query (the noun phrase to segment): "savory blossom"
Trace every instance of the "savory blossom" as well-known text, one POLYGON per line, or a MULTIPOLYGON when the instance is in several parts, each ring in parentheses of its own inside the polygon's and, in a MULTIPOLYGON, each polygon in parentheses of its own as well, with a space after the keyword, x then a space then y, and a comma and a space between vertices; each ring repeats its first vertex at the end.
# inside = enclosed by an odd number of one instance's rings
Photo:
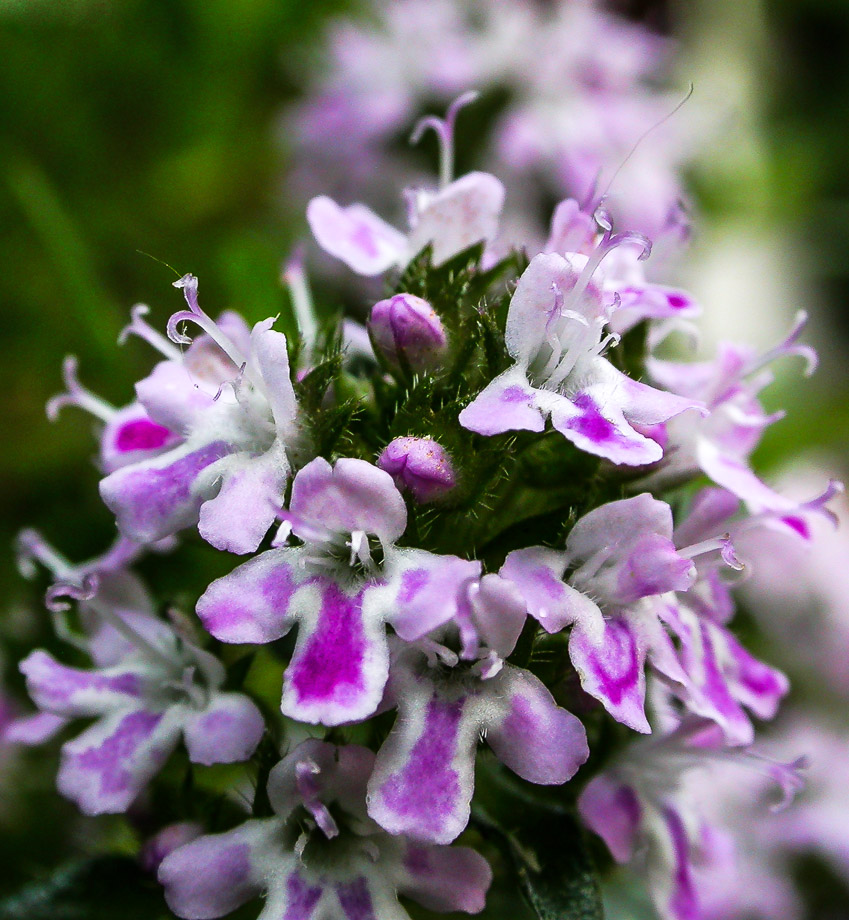
POLYGON ((476 913, 482 910, 492 874, 486 860, 468 847, 435 846, 384 833, 366 814, 366 784, 374 763, 374 753, 358 744, 339 747, 313 739, 300 744, 271 770, 267 789, 274 817, 250 820, 225 833, 203 836, 170 853, 158 870, 170 908, 180 917, 190 920, 212 920, 226 915, 261 893, 266 897, 260 920, 316 920, 322 918, 410 920, 397 898, 404 894, 430 910, 476 913))
POLYGON ((651 731, 644 710, 645 688, 644 665, 647 657, 658 674, 679 685, 687 682, 676 651, 659 618, 653 602, 656 597, 677 590, 686 590, 693 582, 696 570, 688 553, 675 550, 672 515, 669 505, 646 494, 602 505, 581 518, 572 529, 562 551, 537 546, 510 552, 499 574, 519 588, 529 613, 551 634, 570 626, 569 654, 585 691, 596 697, 617 720, 640 732, 651 731))
POLYGON ((82 734, 64 744, 57 782, 60 793, 75 801, 85 814, 124 812, 163 766, 182 737, 191 761, 199 764, 230 763, 249 759, 264 733, 264 721, 256 705, 245 694, 221 691, 226 669, 216 658, 177 635, 163 620, 137 615, 131 619, 112 610, 107 600, 99 600, 97 577, 92 575, 80 593, 65 585, 51 595, 54 605, 62 595, 84 597, 93 610, 105 619, 132 649, 110 665, 84 669, 63 665, 46 651, 36 650, 20 663, 30 696, 42 712, 66 719, 96 719, 82 734))
POLYGON ((459 612, 453 621, 419 642, 396 648, 388 696, 398 709, 396 724, 378 753, 369 787, 369 814, 387 831, 445 845, 461 834, 469 819, 477 744, 483 738, 501 762, 527 781, 553 786, 568 781, 588 756, 586 733, 579 719, 556 704, 549 690, 530 672, 507 663, 503 660, 513 651, 527 615, 515 587, 492 573, 461 586, 459 612))
POLYGON ((333 466, 317 457, 296 473, 278 544, 294 537, 298 545, 280 545, 257 556, 212 584, 198 602, 197 612, 206 629, 222 642, 266 643, 282 637, 297 623, 298 639, 284 678, 282 711, 302 721, 332 725, 365 718, 374 713, 381 700, 389 669, 386 623, 405 639, 415 639, 451 618, 456 611, 455 586, 480 572, 480 564, 416 549, 400 549, 394 545, 405 531, 407 516, 405 502, 388 473, 360 459, 342 458, 333 466))
POLYGON ((226 313, 216 324, 197 304, 197 279, 188 274, 174 284, 183 289, 189 309, 172 315, 168 329, 172 341, 189 346, 184 356, 146 326, 137 312, 128 330, 157 345, 166 356, 148 377, 137 384, 137 398, 152 420, 180 434, 179 445, 152 458, 120 467, 101 481, 100 492, 105 503, 115 513, 120 531, 137 542, 150 543, 197 523, 200 534, 216 548, 244 554, 255 550, 280 510, 290 470, 289 453, 298 438, 294 390, 290 377, 286 337, 272 329, 273 318, 257 323, 250 332, 239 317, 226 313), (206 334, 193 341, 177 330, 180 322, 195 322, 206 334))
POLYGON ((655 389, 621 374, 602 354, 618 337, 603 332, 617 301, 606 297, 592 278, 603 256, 622 241, 607 231, 590 258, 577 254, 546 253, 536 256, 522 276, 510 303, 504 343, 515 364, 496 378, 459 414, 461 425, 484 436, 515 430, 543 431, 549 415, 554 428, 579 448, 618 464, 639 465, 651 463, 663 457, 662 446, 640 431, 692 409, 702 411, 701 402, 655 389))

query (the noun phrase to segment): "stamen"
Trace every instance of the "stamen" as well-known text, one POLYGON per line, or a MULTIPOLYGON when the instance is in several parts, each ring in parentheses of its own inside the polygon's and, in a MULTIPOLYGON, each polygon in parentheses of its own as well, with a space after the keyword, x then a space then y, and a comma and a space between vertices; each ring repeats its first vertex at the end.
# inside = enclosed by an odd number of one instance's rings
POLYGON ((143 319, 151 310, 146 304, 137 304, 131 308, 131 322, 121 330, 118 339, 118 344, 122 346, 131 335, 135 335, 147 342, 169 360, 180 360, 181 352, 164 336, 143 319))
POLYGON ((17 567, 24 578, 31 579, 35 578, 38 572, 35 562, 40 562, 57 580, 68 581, 72 580, 76 574, 76 569, 67 559, 56 551, 43 537, 36 529, 26 528, 19 533, 15 541, 15 552, 17 567))
POLYGON ((63 380, 67 388, 67 392, 58 394, 49 399, 45 407, 47 416, 51 422, 56 420, 62 408, 72 405, 78 406, 103 422, 108 423, 113 417, 117 410, 111 405, 82 386, 77 377, 78 362, 75 356, 69 355, 64 359, 62 372, 63 380))
POLYGON ((196 276, 187 274, 172 285, 183 290, 185 299, 189 307, 188 311, 178 311, 169 318, 166 330, 169 339, 176 344, 190 345, 192 341, 190 337, 179 331, 177 327, 180 322, 195 322, 215 342, 237 367, 241 369, 247 379, 267 400, 268 394, 264 381, 255 371, 237 346, 199 306, 197 297, 198 283, 196 276))
POLYGON ((106 604, 99 603, 96 598, 99 587, 99 577, 94 573, 84 576, 82 584, 56 583, 47 590, 45 597, 45 604, 51 613, 63 613, 69 609, 70 605, 60 598, 70 598, 79 602, 83 602, 99 616, 108 623, 132 645, 152 660, 171 671, 180 663, 178 659, 170 657, 147 640, 106 604))
POLYGON ((744 564, 737 556, 732 542, 730 533, 726 533, 718 537, 710 539, 676 550, 677 554, 686 559, 692 559, 711 552, 719 551, 724 562, 733 569, 741 571, 745 568, 744 564))
POLYGON ((307 347, 311 350, 316 343, 318 328, 318 323, 311 294, 304 267, 304 246, 297 246, 283 270, 282 279, 288 288, 298 328, 307 347))
POLYGON ((462 108, 476 100, 480 94, 475 91, 468 91, 453 101, 449 106, 444 120, 436 116, 427 116, 419 120, 413 130, 410 140, 411 144, 417 144, 427 129, 432 129, 437 136, 440 150, 439 168, 440 188, 444 188, 452 182, 454 162, 454 130, 457 117, 462 108))
POLYGON ((304 804, 315 820, 317 825, 329 840, 339 835, 339 827, 326 806, 320 799, 321 786, 316 780, 321 771, 318 765, 311 759, 305 759, 296 764, 295 771, 296 786, 304 804))
POLYGON ((246 359, 232 341, 221 330, 217 325, 199 306, 197 294, 198 288, 198 281, 195 276, 188 274, 171 284, 175 287, 183 290, 185 298, 189 311, 179 311, 171 316, 167 325, 167 334, 169 339, 176 344, 190 345, 192 341, 190 337, 181 333, 177 329, 177 323, 184 321, 194 322, 199 326, 213 339, 238 368, 246 363, 246 359))
POLYGON ((796 313, 792 327, 785 339, 753 361, 742 375, 746 377, 780 357, 787 355, 796 355, 802 357, 806 363, 804 373, 806 377, 812 376, 818 365, 818 357, 816 351, 810 346, 797 342, 807 325, 808 315, 805 311, 801 310, 796 313))
POLYGON ((417 642, 418 647, 426 655, 428 664, 432 668, 442 663, 450 667, 455 667, 459 662, 459 656, 452 650, 432 639, 424 638, 417 642))

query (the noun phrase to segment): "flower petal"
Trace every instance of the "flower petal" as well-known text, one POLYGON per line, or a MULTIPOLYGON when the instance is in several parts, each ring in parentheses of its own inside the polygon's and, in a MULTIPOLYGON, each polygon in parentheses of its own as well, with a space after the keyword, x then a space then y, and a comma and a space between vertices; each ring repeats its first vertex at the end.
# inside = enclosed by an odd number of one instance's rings
POLYGON ((403 857, 395 878, 396 886, 401 894, 408 896, 429 910, 440 912, 461 911, 472 914, 479 913, 485 907, 486 893, 492 881, 492 871, 488 863, 480 854, 468 847, 456 846, 440 846, 405 842, 403 846, 403 857))
POLYGON ((285 450, 279 440, 264 454, 258 457, 247 454, 232 455, 216 466, 216 477, 223 476, 219 493, 205 502, 200 509, 198 527, 200 535, 217 549, 234 553, 243 554, 255 551, 282 508, 289 466, 285 450))
MULTIPOLYGON (((367 461, 343 457, 332 466, 323 457, 317 457, 301 469, 295 476, 289 508, 294 516, 317 522, 326 529, 338 533, 351 533, 357 530, 376 535, 383 541, 394 543, 405 531, 407 516, 405 503, 390 475, 367 461)), ((292 530, 298 534, 296 521, 292 530)))
POLYGON ((159 866, 158 880, 164 886, 166 902, 175 914, 188 920, 212 920, 226 915, 259 894, 264 888, 266 869, 265 851, 273 844, 273 834, 279 823, 273 820, 251 820, 226 833, 203 836, 179 848, 168 855, 159 866))
POLYGON ((493 175, 481 172, 473 172, 460 177, 433 196, 419 213, 417 221, 410 234, 407 246, 407 258, 412 258, 429 243, 433 244, 433 264, 437 266, 478 242, 492 239, 497 233, 499 216, 503 207, 505 192, 502 183, 493 175))
POLYGON ((183 731, 184 740, 191 762, 201 764, 232 763, 246 761, 252 756, 263 735, 265 728, 264 720, 255 703, 243 693, 212 693, 206 708, 199 712, 193 712, 186 720, 183 731))
POLYGON ((600 638, 603 630, 603 619, 601 611, 593 601, 562 580, 567 564, 567 557, 565 553, 541 547, 531 547, 511 552, 499 572, 501 576, 513 582, 519 589, 527 606, 528 613, 537 620, 548 633, 555 633, 576 622, 581 621, 585 629, 600 638))
POLYGON ((120 813, 128 808, 151 779, 164 765, 179 740, 181 725, 179 715, 172 710, 157 712, 141 709, 124 709, 106 715, 79 736, 63 745, 61 763, 57 777, 59 792, 74 801, 84 814, 120 813))
POLYGON ((654 498, 651 494, 645 492, 627 499, 605 503, 582 517, 571 530, 566 545, 566 550, 571 560, 586 561, 606 547, 614 547, 617 555, 624 555, 632 550, 645 533, 658 534, 671 541, 673 530, 672 510, 667 503, 654 498))
POLYGON ((634 790, 628 785, 618 781, 606 773, 601 773, 591 780, 578 798, 578 810, 585 824, 603 839, 615 860, 621 863, 629 862, 633 854, 641 823, 642 809, 634 790))
POLYGON ((434 554, 421 550, 391 548, 387 553, 384 569, 387 585, 367 589, 363 609, 386 618, 401 638, 407 641, 414 641, 455 617, 457 613, 461 586, 480 576, 481 562, 460 559, 455 556, 434 554))
POLYGON ((316 580, 303 587, 297 595, 298 640, 284 678, 282 712, 300 721, 333 725, 364 719, 373 714, 379 705, 388 676, 389 658, 384 621, 380 617, 364 615, 362 589, 351 595, 331 580, 316 580))
POLYGON ((318 243, 324 250, 342 261, 359 274, 369 276, 379 275, 392 266, 403 262, 407 249, 406 237, 363 205, 356 204, 343 208, 327 196, 319 196, 309 202, 306 214, 309 225, 318 243))
POLYGON ((105 472, 109 473, 124 466, 151 458, 175 447, 181 439, 175 432, 153 421, 139 403, 133 403, 119 410, 105 425, 100 441, 100 453, 101 465, 105 472))
POLYGON ((204 496, 195 490, 195 483, 206 468, 228 454, 230 449, 224 441, 217 441, 200 446, 186 444, 154 459, 119 469, 100 481, 100 492, 104 502, 116 516, 118 526, 123 534, 140 543, 154 542, 196 522, 204 496))
POLYGON ((551 416, 553 427, 579 448, 591 454, 602 457, 618 465, 642 465, 652 463, 662 458, 663 452, 659 444, 636 431, 624 416, 620 402, 614 393, 601 387, 590 386, 570 397, 558 397, 552 408, 551 416))
POLYGON ((273 318, 256 324, 251 334, 251 361, 256 363, 263 381, 279 438, 284 442, 294 435, 297 410, 296 398, 291 378, 287 341, 285 335, 272 329, 273 318))
POLYGON ((529 384, 526 373, 520 366, 516 365, 495 378, 473 401, 459 413, 459 422, 465 428, 487 437, 512 430, 544 431, 546 415, 540 405, 541 393, 529 384))
POLYGON ((474 781, 474 762, 480 727, 475 700, 462 696, 452 698, 441 695, 429 681, 424 678, 410 681, 399 701, 399 711, 395 725, 377 755, 374 772, 369 783, 368 814, 391 834, 406 834, 414 839, 446 844, 454 840, 468 824, 474 781))
MULTIPOLYGON (((147 377, 136 383, 135 387, 137 398, 153 420, 182 436, 189 432, 203 412, 214 405, 218 384, 207 381, 195 373, 187 361, 167 360, 158 363, 147 377)), ((236 376, 238 372, 234 366, 232 376, 236 376)))
POLYGON ((26 678, 28 693, 39 708, 66 717, 99 715, 119 707, 131 706, 138 703, 148 682, 140 669, 118 668, 91 671, 69 667, 61 664, 45 651, 36 650, 20 663, 19 668, 26 678))
POLYGON ((649 734, 651 730, 644 711, 645 688, 644 664, 646 651, 626 621, 618 616, 605 621, 604 635, 601 642, 594 641, 578 623, 573 627, 569 644, 570 658, 578 673, 583 689, 601 702, 613 717, 636 731, 649 734))
POLYGON ((499 706, 504 710, 503 716, 487 723, 487 742, 500 760, 525 780, 539 784, 558 785, 570 779, 589 756, 586 733, 580 720, 556 704, 551 694, 538 678, 529 672, 506 664, 498 675, 486 683, 489 698, 497 697, 499 706))
POLYGON ((298 564, 301 553, 300 549, 282 548, 264 552, 238 567, 233 572, 211 583, 197 603, 196 611, 205 629, 222 642, 263 644, 276 640, 288 632, 294 621, 290 611, 291 599, 308 574, 298 564))

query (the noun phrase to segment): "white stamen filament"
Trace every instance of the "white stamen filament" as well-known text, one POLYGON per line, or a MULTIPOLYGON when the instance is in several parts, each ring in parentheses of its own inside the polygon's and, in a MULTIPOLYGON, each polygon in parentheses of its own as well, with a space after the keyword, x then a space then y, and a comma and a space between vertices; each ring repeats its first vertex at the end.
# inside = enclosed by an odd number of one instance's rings
POLYGON ((55 421, 61 409, 69 405, 75 405, 107 424, 114 416, 117 410, 110 404, 81 385, 77 377, 77 360, 75 356, 67 356, 63 363, 63 379, 67 388, 67 392, 59 394, 49 399, 46 405, 46 413, 49 421, 55 421))
POLYGON ((118 343, 122 345, 130 335, 135 335, 145 341, 169 360, 179 360, 181 356, 181 351, 164 336, 143 319, 151 310, 146 304, 136 304, 131 310, 131 322, 123 328, 118 337, 118 343))

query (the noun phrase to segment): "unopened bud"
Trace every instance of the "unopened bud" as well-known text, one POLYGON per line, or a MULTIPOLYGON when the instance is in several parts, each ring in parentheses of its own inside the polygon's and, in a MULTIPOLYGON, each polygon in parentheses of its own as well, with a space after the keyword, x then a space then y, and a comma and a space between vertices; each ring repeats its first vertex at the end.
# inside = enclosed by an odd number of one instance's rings
POLYGON ((437 500, 453 489, 456 484, 456 478, 449 454, 432 438, 406 437, 395 438, 384 450, 377 461, 377 466, 390 474, 400 489, 408 488, 418 503, 423 504, 437 500))
POLYGON ((414 295, 402 293, 378 302, 372 309, 368 322, 369 329, 375 346, 391 365, 396 367, 400 364, 402 355, 413 371, 421 371, 438 365, 447 348, 446 334, 441 321, 429 303, 414 295))

